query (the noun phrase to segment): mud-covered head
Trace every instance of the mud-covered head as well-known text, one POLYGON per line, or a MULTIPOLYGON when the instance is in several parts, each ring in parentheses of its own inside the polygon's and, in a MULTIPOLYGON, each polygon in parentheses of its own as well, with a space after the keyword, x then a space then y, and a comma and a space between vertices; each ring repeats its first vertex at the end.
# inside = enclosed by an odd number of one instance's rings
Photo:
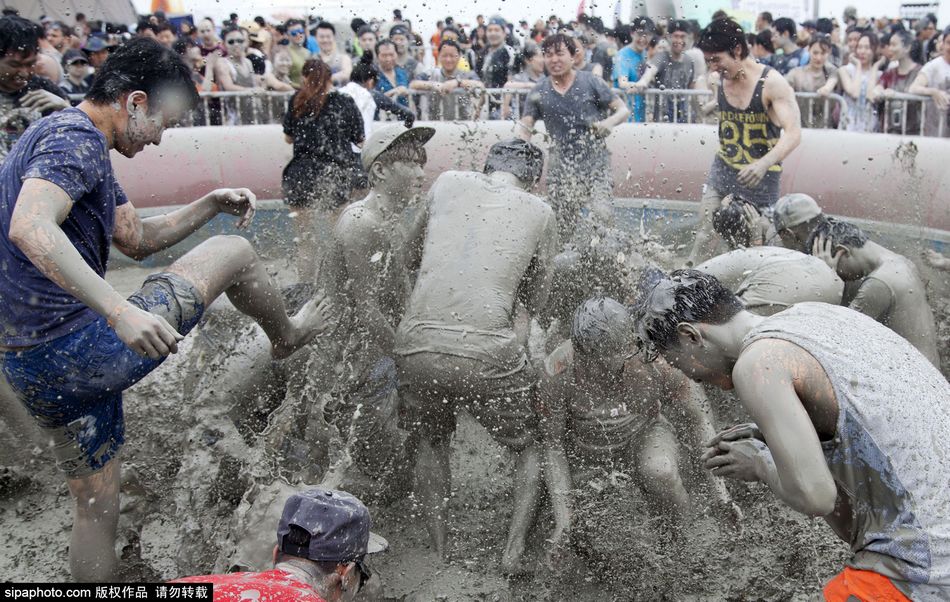
POLYGON ((713 228, 727 243, 733 249, 750 246, 754 235, 754 225, 750 223, 747 216, 750 208, 758 214, 758 210, 753 203, 739 196, 730 195, 721 206, 716 209, 713 214, 713 228))
POLYGON ((495 143, 489 150, 483 173, 490 174, 497 171, 512 173, 528 187, 534 186, 540 179, 543 167, 544 157, 543 151, 534 144, 518 139, 512 139, 495 143))
POLYGON ((633 309, 633 317, 639 346, 646 361, 651 361, 660 355, 692 378, 730 388, 731 362, 717 346, 709 343, 705 338, 703 326, 726 324, 744 308, 734 293, 720 283, 715 277, 696 270, 676 270, 668 276, 650 275, 651 281, 643 283, 640 295, 633 309))
POLYGON ((574 312, 571 328, 571 338, 573 349, 578 356, 603 361, 613 358, 624 361, 633 354, 635 340, 632 319, 628 308, 618 301, 608 297, 599 296, 584 301, 574 312))
POLYGON ((869 239, 868 235, 857 226, 849 222, 837 219, 829 218, 820 222, 812 231, 807 239, 805 252, 811 254, 815 252, 816 242, 820 246, 824 245, 831 255, 838 258, 836 269, 839 276, 845 280, 853 280, 866 276, 866 267, 863 263, 855 259, 855 254, 863 248, 869 239))

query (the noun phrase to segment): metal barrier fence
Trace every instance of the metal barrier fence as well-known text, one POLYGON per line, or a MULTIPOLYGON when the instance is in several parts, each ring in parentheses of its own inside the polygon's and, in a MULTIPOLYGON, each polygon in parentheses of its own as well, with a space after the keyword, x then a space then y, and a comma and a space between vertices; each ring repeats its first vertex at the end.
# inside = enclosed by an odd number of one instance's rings
MULTIPOLYGON (((529 89, 480 89, 456 90, 444 95, 434 92, 412 90, 396 99, 421 120, 463 119, 480 120, 515 119, 520 115, 529 89)), ((252 92, 200 92, 201 104, 179 125, 186 126, 245 125, 281 123, 292 92, 274 92, 256 90, 252 92)), ((948 111, 940 112, 930 97, 893 93, 878 101, 878 131, 903 135, 948 136, 948 111)), ((649 89, 640 95, 625 94, 628 106, 633 107, 637 96, 644 98, 647 122, 699 123, 715 123, 715 108, 713 94, 707 90, 665 90, 649 89)), ((796 92, 805 128, 837 129, 847 108, 845 97, 837 94, 823 96, 816 93, 796 92)), ((83 95, 70 95, 71 100, 80 101, 83 95)), ((388 114, 380 114, 380 120, 393 119, 388 114)))

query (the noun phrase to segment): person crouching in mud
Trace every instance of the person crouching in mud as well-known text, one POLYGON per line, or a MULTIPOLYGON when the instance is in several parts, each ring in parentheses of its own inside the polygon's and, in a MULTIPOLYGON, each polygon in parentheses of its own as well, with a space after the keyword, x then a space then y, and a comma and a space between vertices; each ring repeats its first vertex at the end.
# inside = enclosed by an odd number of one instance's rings
MULTIPOLYGON (((571 522, 569 498, 572 481, 585 483, 593 469, 601 467, 634 474, 656 516, 667 516, 675 529, 682 526, 688 514, 690 501, 678 468, 679 444, 673 425, 661 414, 664 404, 682 411, 694 444, 697 448, 715 432, 708 413, 708 406, 703 389, 664 362, 646 365, 634 358, 637 350, 632 319, 627 308, 613 298, 595 297, 585 301, 574 311, 570 339, 562 343, 545 359, 539 395, 539 409, 545 444, 545 477, 554 510, 555 530, 549 541, 554 555, 567 539, 571 522)), ((719 502, 728 507, 731 501, 721 482, 715 479, 713 486, 719 502)))
POLYGON ((434 549, 443 559, 446 551, 446 526, 451 480, 448 445, 456 426, 456 411, 466 408, 498 441, 516 453, 514 510, 503 562, 506 571, 518 566, 539 492, 524 485, 536 481, 539 469, 535 407, 537 377, 523 339, 515 330, 515 317, 520 314, 539 315, 547 300, 551 260, 558 246, 554 213, 544 201, 526 191, 539 181, 544 157, 540 149, 519 139, 495 144, 490 150, 484 173, 450 171, 442 174, 431 187, 425 209, 427 220, 420 270, 404 316, 396 332, 396 357, 401 403, 399 421, 418 445, 415 468, 417 496, 422 507, 434 549))
POLYGON ((365 143, 361 157, 371 188, 365 199, 349 204, 334 226, 324 271, 328 297, 334 306, 344 310, 339 331, 346 340, 345 364, 351 370, 343 396, 344 407, 350 415, 361 404, 361 414, 352 426, 354 458, 362 471, 376 477, 402 477, 399 466, 402 443, 386 426, 395 427, 394 396, 396 392, 396 367, 393 359, 396 330, 410 293, 410 262, 417 263, 425 225, 425 211, 418 211, 412 226, 407 227, 406 212, 421 188, 426 157, 424 146, 436 131, 427 127, 409 129, 399 123, 378 128, 365 143))
POLYGON ((124 440, 122 392, 159 366, 201 318, 206 307, 224 292, 238 309, 254 318, 270 339, 274 358, 284 357, 311 341, 324 327, 328 307, 321 299, 313 299, 293 319, 287 316, 281 297, 247 239, 236 236, 212 236, 160 273, 148 277, 140 290, 125 300, 104 279, 110 243, 132 258, 142 259, 180 242, 220 213, 240 216, 238 227, 247 227, 255 212, 255 196, 247 189, 219 189, 169 214, 141 220, 114 177, 109 149, 131 158, 150 144, 159 145, 164 128, 189 112, 198 101, 189 70, 177 55, 153 41, 137 38, 110 55, 82 104, 37 121, 20 139, 0 168, 0 273, 3 374, 53 446, 52 450, 76 504, 69 553, 71 575, 78 581, 109 581, 115 577, 116 560, 114 542, 119 510, 120 463, 117 457, 124 440))
POLYGON ((694 270, 677 270, 640 298, 635 311, 637 328, 647 360, 660 355, 691 378, 731 390, 756 423, 726 429, 711 440, 703 459, 713 475, 766 484, 786 505, 808 516, 823 517, 836 534, 852 547, 847 567, 824 587, 824 598, 831 602, 851 600, 947 600, 950 596, 950 492, 945 475, 950 474, 950 385, 926 357, 896 333, 855 310, 822 303, 801 303, 768 318, 745 311, 740 301, 714 277, 694 270))

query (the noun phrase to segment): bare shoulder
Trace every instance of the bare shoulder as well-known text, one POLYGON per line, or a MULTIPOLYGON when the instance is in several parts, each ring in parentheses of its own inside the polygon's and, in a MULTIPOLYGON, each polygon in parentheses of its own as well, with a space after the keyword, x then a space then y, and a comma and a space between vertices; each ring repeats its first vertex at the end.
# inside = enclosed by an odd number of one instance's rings
POLYGON ((805 350, 792 342, 776 338, 765 338, 756 341, 746 347, 741 353, 733 369, 732 376, 737 386, 758 384, 766 382, 790 381, 806 376, 816 368, 823 373, 817 360, 805 350))
POLYGON ((334 234, 338 237, 344 238, 349 238, 356 235, 363 235, 377 227, 380 223, 380 219, 378 215, 367 207, 363 201, 357 201, 346 207, 339 217, 334 227, 334 234))
POLYGON ((790 97, 794 96, 794 90, 788 80, 781 73, 774 69, 770 69, 766 75, 764 85, 764 96, 771 99, 790 97))

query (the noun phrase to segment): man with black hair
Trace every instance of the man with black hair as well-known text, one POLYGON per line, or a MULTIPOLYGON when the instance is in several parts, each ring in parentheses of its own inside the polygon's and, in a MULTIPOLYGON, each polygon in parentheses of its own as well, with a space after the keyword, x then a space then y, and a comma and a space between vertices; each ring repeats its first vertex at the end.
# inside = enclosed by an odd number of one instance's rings
POLYGON ((860 228, 846 221, 829 219, 821 223, 813 230, 807 243, 811 253, 826 263, 846 282, 857 282, 857 289, 850 297, 848 307, 871 317, 893 330, 906 339, 936 366, 941 365, 937 349, 937 332, 933 313, 926 297, 926 287, 914 263, 904 257, 870 240, 860 228))
POLYGON ((425 207, 419 209, 426 220, 419 274, 396 334, 395 346, 401 403, 399 424, 410 433, 410 443, 415 447, 416 497, 423 512, 434 551, 443 559, 446 552, 448 506, 451 482, 449 446, 458 410, 465 409, 488 429, 493 438, 516 454, 514 509, 502 563, 507 572, 518 568, 539 492, 527 485, 536 481, 539 457, 534 406, 537 375, 528 357, 526 342, 530 317, 539 316, 547 301, 551 259, 557 248, 557 230, 553 211, 541 199, 527 192, 539 182, 544 156, 538 147, 518 139, 492 145, 486 162, 485 173, 445 171, 431 187, 425 207))
POLYGON ((766 245, 773 245, 777 243, 776 234, 768 218, 762 215, 753 203, 741 197, 734 195, 727 195, 713 214, 713 229, 726 243, 730 249, 747 248, 766 245))
POLYGON ((32 123, 47 115, 70 106, 65 94, 54 82, 34 74, 39 51, 39 40, 42 34, 40 26, 18 16, 5 16, 0 19, 0 162, 5 158, 15 143, 32 123))
POLYGON ((570 240, 578 222, 588 212, 593 212, 600 221, 609 224, 612 220, 612 192, 610 154, 605 141, 613 128, 627 118, 629 111, 622 99, 618 98, 604 81, 588 72, 578 72, 573 69, 574 55, 579 52, 574 39, 564 34, 555 34, 545 39, 541 48, 549 77, 542 79, 527 97, 524 114, 516 126, 517 135, 525 141, 531 141, 536 121, 544 121, 547 133, 552 141, 549 157, 547 183, 550 203, 556 213, 559 235, 562 240, 570 240))
POLYGON ((0 308, 2 367, 4 375, 46 436, 77 505, 69 552, 72 578, 84 581, 107 581, 114 577, 116 562, 114 543, 119 507, 120 462, 116 459, 125 438, 121 393, 160 365, 201 318, 205 308, 224 292, 238 309, 255 318, 271 341, 273 358, 286 357, 323 331, 327 306, 319 299, 312 300, 293 318, 288 317, 279 294, 247 239, 236 236, 217 236, 206 240, 162 272, 148 277, 142 288, 125 300, 104 279, 110 245, 139 260, 176 244, 221 213, 240 216, 238 227, 246 227, 255 213, 255 197, 248 189, 219 189, 167 215, 141 220, 114 177, 109 150, 131 158, 151 144, 159 145, 164 128, 182 118, 198 101, 189 68, 172 52, 152 40, 137 37, 116 51, 108 60, 79 107, 63 110, 34 124, 16 144, 0 168, 0 286, 4 301, 0 308))
POLYGON ((950 384, 927 359, 897 334, 854 310, 820 303, 802 303, 765 319, 744 310, 740 301, 714 277, 694 270, 679 270, 661 279, 639 300, 635 310, 637 330, 647 360, 660 355, 691 378, 732 391, 755 422, 725 430, 709 441, 703 460, 712 475, 765 483, 782 502, 807 516, 822 517, 842 540, 850 544, 852 554, 845 569, 824 587, 825 600, 832 602, 851 600, 946 600, 950 595, 950 521, 946 475, 950 470, 950 384))
MULTIPOLYGON (((539 393, 539 415, 544 444, 544 476, 554 512, 555 530, 549 539, 552 553, 565 543, 571 527, 569 496, 572 482, 581 483, 590 480, 592 470, 599 467, 634 475, 654 513, 670 519, 672 527, 681 527, 689 512, 690 499, 680 474, 678 457, 680 444, 675 427, 662 413, 662 407, 674 408, 697 448, 715 432, 710 419, 707 401, 703 389, 664 362, 645 364, 635 358, 636 344, 633 321, 627 308, 610 297, 594 297, 583 302, 573 313, 569 339, 563 342, 545 358, 539 393)), ((720 481, 715 481, 713 488, 718 501, 728 505, 729 497, 720 481)))
MULTIPOLYGON (((614 87, 625 93, 636 92, 643 92, 637 86, 638 81, 645 71, 649 44, 655 35, 656 29, 654 22, 649 17, 637 17, 629 28, 630 36, 627 44, 618 52, 614 63, 613 76, 614 87)), ((628 106, 632 113, 632 120, 641 123, 646 121, 645 97, 639 93, 628 99, 628 106)))
POLYGON ((348 602, 357 598, 360 592, 374 584, 377 591, 382 587, 378 580, 370 581, 372 575, 366 565, 367 556, 385 551, 388 547, 388 541, 370 531, 372 522, 367 508, 360 500, 346 492, 317 487, 292 494, 286 501, 277 528, 277 543, 274 548, 274 570, 251 573, 247 572, 179 578, 170 583, 212 583, 214 602, 239 602, 250 599, 278 602, 348 602))
POLYGON ((417 59, 413 57, 410 51, 410 41, 414 39, 410 29, 407 25, 399 24, 392 27, 389 32, 389 39, 395 45, 396 55, 396 64, 407 72, 410 80, 415 78, 420 67, 420 63, 417 59))
POLYGON ((771 28, 773 23, 773 16, 771 12, 765 11, 758 14, 755 21, 755 32, 759 33, 766 30, 771 28))
POLYGON ((773 66, 783 76, 796 67, 807 63, 805 55, 806 49, 800 48, 796 42, 797 36, 797 29, 794 19, 783 17, 775 20, 773 27, 776 34, 774 41, 777 52, 773 61, 773 66))
POLYGON ((340 86, 348 82, 353 67, 351 58, 345 53, 338 50, 336 42, 336 30, 333 24, 322 20, 316 27, 316 38, 319 49, 318 57, 330 68, 334 85, 340 86))
POLYGON ((730 194, 737 195, 752 202, 761 214, 773 205, 778 197, 782 169, 781 162, 798 146, 801 136, 800 110, 791 87, 779 73, 772 68, 757 63, 750 53, 744 32, 733 19, 723 19, 712 22, 700 35, 698 46, 703 52, 710 71, 710 82, 718 88, 717 99, 719 114, 719 148, 704 187, 700 210, 700 223, 687 263, 693 265, 712 255, 716 242, 712 226, 712 217, 724 197, 730 194))
MULTIPOLYGON (((486 29, 486 37, 488 44, 487 53, 483 62, 480 77, 487 88, 497 89, 502 88, 513 74, 516 52, 506 41, 508 33, 507 22, 500 15, 494 15, 489 20, 486 29)), ((490 97, 489 102, 490 119, 499 119, 501 111, 501 101, 490 97)))
MULTIPOLYGON (((690 33, 689 23, 683 20, 672 20, 669 25, 669 51, 660 51, 647 61, 647 68, 630 90, 636 92, 644 92, 654 81, 659 89, 668 91, 693 89, 695 86, 696 72, 691 58, 685 53, 690 33)), ((667 97, 655 106, 655 122, 688 123, 687 107, 688 97, 667 97)))
POLYGON ((410 89, 431 92, 428 96, 428 119, 436 121, 468 120, 477 116, 483 96, 479 95, 477 101, 474 97, 477 92, 485 87, 474 71, 461 71, 458 66, 463 54, 461 48, 457 42, 445 39, 437 48, 438 60, 437 66, 430 70, 420 73, 417 78, 410 83, 410 89))

